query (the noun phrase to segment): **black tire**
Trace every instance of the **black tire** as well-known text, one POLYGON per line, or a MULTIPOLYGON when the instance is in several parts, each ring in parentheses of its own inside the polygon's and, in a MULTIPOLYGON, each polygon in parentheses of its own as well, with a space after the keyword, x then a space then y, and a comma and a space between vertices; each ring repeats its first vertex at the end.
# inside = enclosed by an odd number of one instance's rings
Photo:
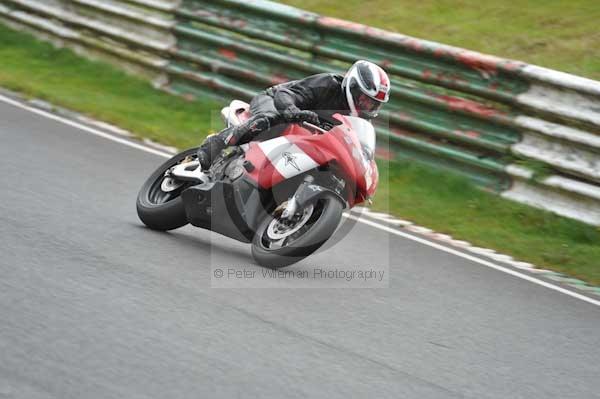
POLYGON ((164 231, 175 229, 185 226, 188 222, 183 203, 180 196, 181 191, 187 186, 176 189, 171 195, 161 199, 165 202, 157 201, 155 197, 155 190, 159 190, 165 171, 182 161, 188 156, 196 154, 198 148, 191 148, 174 156, 161 165, 146 181, 141 188, 138 195, 136 203, 137 212, 138 216, 143 223, 150 228, 155 230, 164 231))
POLYGON ((326 242, 334 233, 340 221, 343 209, 343 205, 340 199, 332 194, 324 194, 314 205, 314 209, 313 213, 315 220, 307 222, 307 229, 296 239, 288 245, 275 249, 270 249, 266 247, 264 240, 269 240, 265 235, 268 227, 274 218, 270 216, 265 219, 260 225, 256 233, 252 243, 252 256, 259 265, 275 269, 288 266, 301 260, 312 254, 326 242))

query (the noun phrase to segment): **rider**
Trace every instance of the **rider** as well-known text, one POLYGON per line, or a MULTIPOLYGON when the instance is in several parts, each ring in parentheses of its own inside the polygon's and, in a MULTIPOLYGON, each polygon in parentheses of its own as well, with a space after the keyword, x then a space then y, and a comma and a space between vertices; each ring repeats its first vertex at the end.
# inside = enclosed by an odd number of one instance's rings
POLYGON ((229 127, 219 133, 208 137, 198 150, 198 158, 203 170, 207 170, 222 150, 228 146, 244 144, 252 140, 259 134, 282 122, 291 123, 304 121, 315 124, 319 121, 318 111, 323 115, 337 113, 356 116, 369 120, 376 117, 382 105, 389 100, 390 82, 385 71, 374 63, 362 60, 353 64, 345 76, 337 74, 325 73, 310 76, 303 79, 280 84, 269 88, 254 97, 250 104, 251 119, 240 125, 229 127))

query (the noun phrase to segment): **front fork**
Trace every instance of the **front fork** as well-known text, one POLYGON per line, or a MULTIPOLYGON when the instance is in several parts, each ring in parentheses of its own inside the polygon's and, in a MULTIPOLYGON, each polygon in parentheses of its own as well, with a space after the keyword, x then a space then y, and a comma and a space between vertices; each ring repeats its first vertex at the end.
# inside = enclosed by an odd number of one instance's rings
MULTIPOLYGON (((296 191, 292 197, 288 200, 286 205, 281 215, 281 219, 290 219, 294 216, 297 211, 298 207, 302 208, 305 203, 299 202, 305 198, 305 192, 308 188, 308 186, 314 182, 314 177, 310 175, 307 175, 302 183, 298 187, 296 191)), ((319 185, 315 187, 320 187, 319 185)))
POLYGON ((345 185, 344 181, 332 175, 331 177, 334 181, 336 186, 334 190, 324 187, 320 185, 314 184, 314 177, 311 175, 306 175, 303 182, 298 187, 293 196, 286 202, 285 206, 281 212, 281 219, 292 219, 299 209, 303 209, 308 204, 314 202, 326 192, 332 193, 342 200, 342 202, 347 208, 347 201, 342 197, 341 193, 345 185))

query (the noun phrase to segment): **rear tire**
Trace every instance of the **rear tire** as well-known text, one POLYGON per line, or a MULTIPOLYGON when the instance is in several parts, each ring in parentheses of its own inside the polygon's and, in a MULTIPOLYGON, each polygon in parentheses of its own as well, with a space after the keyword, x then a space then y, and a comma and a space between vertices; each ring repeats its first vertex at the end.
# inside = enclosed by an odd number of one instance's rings
POLYGON ((325 194, 315 202, 313 211, 314 219, 307 222, 307 230, 290 244, 274 249, 268 248, 269 239, 267 230, 274 220, 272 216, 267 217, 260 225, 256 233, 252 243, 252 255, 256 262, 262 266, 275 269, 288 266, 301 260, 312 254, 326 242, 334 233, 340 221, 343 209, 343 205, 339 198, 331 194, 325 194))
POLYGON ((138 216, 143 223, 150 228, 155 230, 164 231, 175 229, 185 226, 188 222, 183 203, 180 194, 186 187, 186 184, 172 192, 170 197, 162 192, 166 197, 158 198, 156 197, 162 193, 156 191, 160 189, 160 185, 167 170, 176 165, 189 156, 196 155, 198 148, 191 148, 174 156, 161 165, 145 182, 139 192, 136 203, 137 212, 138 216))

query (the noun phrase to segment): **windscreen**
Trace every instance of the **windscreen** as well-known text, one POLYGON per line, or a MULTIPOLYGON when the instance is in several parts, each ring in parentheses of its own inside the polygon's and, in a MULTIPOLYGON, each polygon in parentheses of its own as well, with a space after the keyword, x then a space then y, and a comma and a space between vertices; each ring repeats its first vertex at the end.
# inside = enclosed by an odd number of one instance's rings
POLYGON ((355 117, 351 116, 346 116, 347 120, 351 123, 353 129, 357 135, 365 153, 367 154, 369 159, 372 159, 375 152, 376 140, 376 135, 375 130, 372 124, 368 121, 362 118, 355 117))

